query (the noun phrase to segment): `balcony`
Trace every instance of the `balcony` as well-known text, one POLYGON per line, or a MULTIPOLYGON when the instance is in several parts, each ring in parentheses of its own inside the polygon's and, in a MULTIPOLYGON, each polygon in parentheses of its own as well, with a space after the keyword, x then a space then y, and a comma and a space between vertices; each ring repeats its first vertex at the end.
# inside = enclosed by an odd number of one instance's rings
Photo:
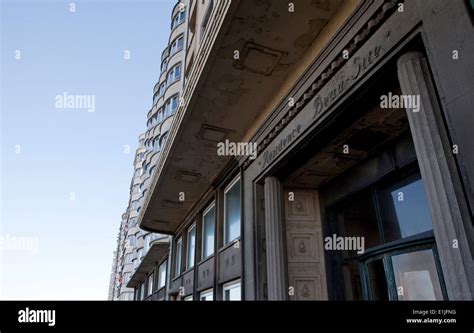
POLYGON ((128 288, 137 288, 140 284, 146 280, 146 278, 151 271, 155 269, 157 263, 161 261, 168 254, 169 244, 169 237, 161 235, 162 236, 150 242, 150 248, 148 252, 143 256, 141 261, 137 269, 136 269, 127 285, 128 288))
POLYGON ((336 14, 342 1, 338 0, 322 3, 309 0, 298 1, 296 12, 288 12, 288 2, 229 1, 216 1, 208 22, 206 30, 190 70, 183 96, 184 104, 180 105, 169 133, 169 138, 162 152, 139 218, 140 228, 156 232, 174 234, 182 221, 215 180, 222 169, 232 161, 230 156, 217 156, 216 143, 227 139, 234 142, 248 141, 253 134, 249 129, 255 130, 256 121, 270 103, 276 103, 275 95, 281 89, 279 104, 287 98, 286 93, 292 86, 282 87, 313 42, 323 32, 329 22, 336 14), (176 203, 175 188, 186 193, 186 202, 176 203), (182 177, 183 173, 199 175, 191 179, 182 177), (233 50, 239 50, 239 59, 232 58, 233 50))

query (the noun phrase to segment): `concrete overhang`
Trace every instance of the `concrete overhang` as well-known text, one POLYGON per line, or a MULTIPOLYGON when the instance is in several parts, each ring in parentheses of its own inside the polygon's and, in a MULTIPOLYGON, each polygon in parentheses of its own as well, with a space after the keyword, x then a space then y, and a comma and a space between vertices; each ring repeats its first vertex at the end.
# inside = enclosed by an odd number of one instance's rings
POLYGON ((255 119, 281 86, 295 64, 302 56, 337 10, 342 1, 320 1, 306 0, 294 1, 293 12, 286 1, 243 0, 230 2, 225 0, 216 2, 206 32, 183 93, 185 100, 184 106, 179 107, 166 144, 163 150, 139 219, 140 227, 146 230, 173 235, 182 221, 217 178, 222 169, 230 162, 232 157, 217 155, 217 143, 223 141, 240 142, 255 119), (179 200, 181 191, 186 196, 184 201, 179 200))
POLYGON ((166 238, 158 239, 152 242, 151 242, 149 250, 127 284, 127 288, 136 288, 145 280, 147 276, 162 259, 168 252, 169 246, 169 239, 167 236, 166 238))

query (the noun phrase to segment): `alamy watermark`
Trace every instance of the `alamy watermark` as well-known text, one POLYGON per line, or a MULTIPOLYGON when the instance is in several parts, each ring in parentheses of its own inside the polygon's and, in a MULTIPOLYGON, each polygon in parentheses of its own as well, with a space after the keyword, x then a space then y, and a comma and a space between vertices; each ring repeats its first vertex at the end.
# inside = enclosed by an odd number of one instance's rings
POLYGON ((249 156, 249 158, 253 160, 257 157, 257 142, 232 142, 227 139, 223 142, 217 143, 217 156, 249 156))
POLYGON ((55 310, 47 310, 31 309, 27 307, 18 312, 18 323, 45 323, 49 326, 55 326, 55 310))
POLYGON ((5 235, 0 235, 0 250, 3 251, 9 250, 10 251, 24 251, 29 252, 34 254, 38 253, 38 237, 34 236, 16 236, 7 234, 5 235))
POLYGON ((365 251, 365 237, 344 237, 334 234, 331 236, 329 236, 324 239, 325 244, 324 246, 325 250, 338 250, 355 251, 359 254, 363 254, 365 251))
POLYGON ((390 92, 386 95, 381 95, 380 100, 380 108, 401 108, 410 109, 414 112, 420 112, 420 95, 399 95, 393 94, 390 92))
POLYGON ((84 109, 90 112, 95 112, 95 95, 76 95, 65 92, 62 94, 55 96, 55 108, 60 109, 84 109))

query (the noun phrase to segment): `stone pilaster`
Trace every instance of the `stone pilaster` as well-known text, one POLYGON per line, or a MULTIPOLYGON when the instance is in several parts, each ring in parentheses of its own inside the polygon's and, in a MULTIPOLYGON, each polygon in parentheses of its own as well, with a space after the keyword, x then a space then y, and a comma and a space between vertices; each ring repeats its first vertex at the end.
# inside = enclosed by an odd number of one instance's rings
POLYGON ((419 52, 410 52, 401 56, 398 61, 398 76, 403 95, 418 95, 420 99, 420 108, 418 112, 407 109, 408 118, 420 169, 429 201, 430 209, 436 241, 448 294, 449 300, 474 300, 474 267, 471 246, 473 226, 470 220, 466 201, 462 191, 461 182, 452 153, 452 149, 446 129, 427 60, 424 54, 419 52))
POLYGON ((284 300, 288 299, 288 288, 286 262, 286 253, 284 229, 284 219, 283 190, 282 185, 277 177, 267 177, 264 184, 265 202, 265 218, 266 240, 267 267, 268 295, 268 300, 284 300))

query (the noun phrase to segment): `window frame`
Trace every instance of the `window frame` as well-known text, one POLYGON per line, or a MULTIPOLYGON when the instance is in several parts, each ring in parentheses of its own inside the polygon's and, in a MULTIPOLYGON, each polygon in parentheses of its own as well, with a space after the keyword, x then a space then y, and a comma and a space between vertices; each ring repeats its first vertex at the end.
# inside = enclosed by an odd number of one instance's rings
POLYGON ((210 0, 207 7, 205 11, 200 25, 201 25, 200 31, 201 30, 200 36, 200 40, 202 40, 206 33, 206 32, 211 15, 214 8, 214 1, 212 0, 210 0))
POLYGON ((242 205, 241 198, 242 189, 240 186, 239 197, 239 201, 240 205, 239 208, 240 212, 239 227, 239 235, 233 239, 229 240, 227 240, 227 234, 226 203, 226 195, 232 188, 235 185, 241 180, 240 174, 239 174, 224 188, 223 195, 223 245, 226 246, 235 242, 241 237, 242 216, 241 205, 242 205))
POLYGON ((166 80, 166 84, 168 87, 174 83, 181 80, 181 62, 179 62, 173 66, 167 73, 166 80), (179 73, 176 75, 177 71, 179 73))
POLYGON ((223 285, 223 292, 222 297, 223 295, 223 301, 236 301, 238 300, 230 300, 225 299, 225 292, 228 290, 235 289, 237 284, 240 290, 240 297, 238 301, 240 301, 242 300, 242 291, 241 278, 234 280, 228 282, 223 285))
POLYGON ((146 291, 147 296, 145 297, 148 297, 152 295, 153 293, 153 289, 154 285, 153 278, 154 272, 152 271, 151 273, 147 275, 146 281, 147 285, 147 293, 146 291))
POLYGON ((179 93, 176 93, 168 98, 165 102, 164 105, 164 110, 163 115, 164 119, 165 119, 175 114, 179 106, 179 93), (175 101, 176 99, 176 106, 174 109, 172 108, 174 99, 175 101))
POLYGON ((165 81, 160 84, 158 94, 158 98, 159 98, 164 95, 164 93, 166 89, 166 81, 165 81))
POLYGON ((160 70, 161 68, 161 73, 163 73, 167 70, 169 57, 166 57, 161 63, 160 70))
POLYGON ((140 286, 140 300, 144 300, 145 296, 145 282, 142 282, 140 286))
POLYGON ((170 57, 175 54, 183 50, 184 46, 184 34, 180 34, 170 43, 170 47, 169 56, 170 57), (180 38, 182 40, 182 44, 183 45, 179 46, 179 42, 180 38))
POLYGON ((201 246, 201 260, 203 261, 211 257, 215 254, 216 249, 215 246, 217 217, 216 201, 214 200, 213 200, 202 213, 202 225, 201 246), (214 207, 214 228, 213 247, 212 252, 206 256, 205 255, 205 249, 204 251, 205 241, 204 243, 206 227, 204 219, 205 217, 214 207))
POLYGON ((173 17, 171 21, 171 31, 172 31, 182 24, 185 20, 186 16, 186 7, 183 7, 183 9, 180 9, 173 17))
POLYGON ((166 287, 167 273, 167 265, 168 259, 166 259, 158 265, 157 288, 156 290, 159 290, 165 287, 166 287), (161 267, 163 267, 164 265, 164 281, 161 280, 161 267), (163 285, 160 284, 163 282, 163 285))
MULTIPOLYGON (((324 218, 324 223, 326 226, 330 225, 332 220, 337 219, 337 213, 342 205, 361 193, 365 191, 370 195, 371 204, 373 205, 376 221, 377 232, 380 244, 364 250, 364 253, 358 255, 348 256, 340 255, 340 264, 335 267, 333 273, 339 274, 342 267, 350 262, 354 262, 358 265, 360 277, 361 296, 364 301, 372 300, 372 296, 370 290, 369 280, 370 276, 367 267, 369 263, 379 259, 383 259, 389 301, 398 300, 392 263, 392 256, 427 249, 432 250, 442 293, 444 300, 448 300, 445 280, 441 266, 433 229, 413 235, 395 240, 386 242, 384 235, 384 227, 381 209, 383 202, 380 197, 380 191, 388 186, 397 184, 409 179, 419 179, 424 181, 417 164, 412 163, 402 169, 395 171, 372 182, 366 186, 354 192, 350 192, 324 208, 326 212, 324 218)), ((336 229, 330 231, 343 235, 336 226, 336 229)), ((337 286, 337 289, 343 294, 344 287, 337 286)), ((416 180, 408 184, 416 182, 416 180)))
POLYGON ((214 290, 213 288, 209 288, 204 290, 199 293, 199 300, 202 301, 207 301, 209 300, 204 300, 202 299, 203 295, 210 295, 212 299, 209 301, 213 301, 214 299, 214 290))
POLYGON ((175 251, 174 270, 174 278, 178 277, 182 274, 182 270, 183 246, 183 239, 181 234, 178 239, 177 237, 175 247, 175 251), (180 249, 179 258, 179 260, 177 255, 178 251, 178 247, 180 249))
POLYGON ((197 237, 197 233, 196 222, 193 222, 187 229, 186 234, 187 238, 186 247, 186 271, 191 269, 195 267, 196 263, 196 253, 197 237), (194 230, 194 246, 193 253, 192 264, 191 266, 189 262, 190 258, 190 252, 189 254, 190 248, 190 239, 189 235, 192 230, 194 230))
POLYGON ((359 263, 359 269, 361 273, 361 287, 364 300, 372 300, 373 295, 371 294, 370 283, 369 281, 370 275, 367 268, 368 264, 376 260, 382 260, 384 265, 384 271, 385 273, 388 292, 388 301, 401 301, 398 297, 392 260, 392 257, 399 255, 426 250, 432 250, 434 261, 442 295, 444 301, 448 300, 448 297, 441 265, 439 259, 439 255, 436 243, 434 237, 433 231, 428 231, 423 233, 408 237, 409 241, 398 245, 386 246, 376 250, 364 257, 359 263))

